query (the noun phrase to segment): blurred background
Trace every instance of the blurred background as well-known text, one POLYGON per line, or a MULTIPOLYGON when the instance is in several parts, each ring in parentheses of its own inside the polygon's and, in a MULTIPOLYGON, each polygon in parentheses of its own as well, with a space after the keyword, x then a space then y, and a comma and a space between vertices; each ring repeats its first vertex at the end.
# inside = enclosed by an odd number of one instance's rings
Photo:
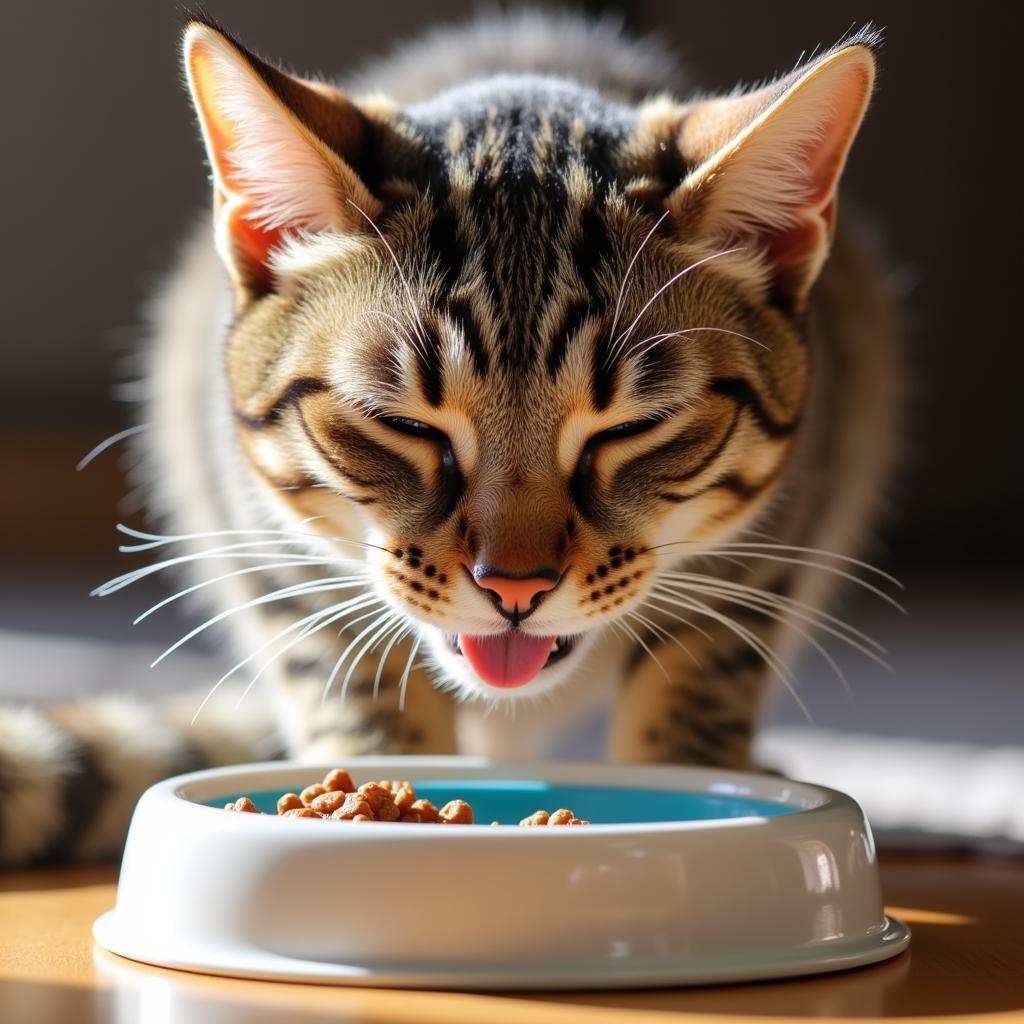
MULTIPOLYGON (((960 4, 733 0, 728 4, 635 2, 583 5, 594 13, 617 11, 632 30, 660 35, 681 53, 694 90, 721 90, 790 68, 803 53, 870 19, 886 32, 879 91, 843 180, 845 194, 876 217, 905 297, 911 390, 907 437, 892 440, 908 452, 873 558, 905 581, 909 618, 850 594, 843 613, 892 647, 893 677, 847 658, 854 699, 812 661, 805 668, 804 696, 818 724, 830 728, 993 744, 1018 743, 1024 716, 1024 556, 1016 541, 1024 510, 1020 447, 1024 349, 1009 306, 1017 297, 1013 254, 1021 228, 1019 147, 1006 143, 1006 130, 1019 123, 1013 5, 991 0, 960 4)), ((0 460, 3 470, 0 696, 48 696, 101 684, 141 689, 214 679, 201 651, 151 675, 143 648, 183 632, 174 614, 130 627, 147 594, 131 592, 101 601, 87 597, 89 588, 135 563, 116 553, 115 522, 130 514, 116 448, 78 475, 74 465, 93 445, 131 422, 114 395, 119 362, 138 339, 142 305, 171 263, 184 229, 209 205, 206 172, 178 67, 177 36, 184 13, 178 3, 96 0, 90 4, 22 3, 4 16, 9 44, 2 64, 6 155, 0 166, 5 201, 3 355, 0 377, 0 460), (97 641, 140 644, 115 656, 97 641)), ((299 71, 346 71, 422 28, 472 12, 465 2, 294 5, 246 0, 207 0, 206 9, 252 48, 299 71)), ((783 726, 800 715, 789 700, 772 708, 771 720, 783 726)))

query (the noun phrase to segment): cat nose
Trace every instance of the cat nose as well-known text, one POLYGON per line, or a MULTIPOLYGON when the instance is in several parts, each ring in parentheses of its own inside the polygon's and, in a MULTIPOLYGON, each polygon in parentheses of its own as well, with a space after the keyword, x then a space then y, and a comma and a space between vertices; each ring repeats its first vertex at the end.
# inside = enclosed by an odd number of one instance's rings
POLYGON ((561 575, 556 569, 542 568, 523 573, 510 573, 489 565, 475 565, 471 573, 478 586, 493 593, 501 610, 507 614, 522 617, 532 611, 544 593, 553 589, 558 583, 561 575))

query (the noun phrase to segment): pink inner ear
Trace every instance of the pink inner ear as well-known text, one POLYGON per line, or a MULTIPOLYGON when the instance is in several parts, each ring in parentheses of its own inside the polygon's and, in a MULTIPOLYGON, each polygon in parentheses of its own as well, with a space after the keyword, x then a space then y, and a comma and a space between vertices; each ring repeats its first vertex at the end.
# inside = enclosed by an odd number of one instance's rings
POLYGON ((230 248, 233 262, 240 279, 250 288, 260 293, 272 291, 273 279, 268 266, 269 252, 281 243, 283 232, 281 228, 265 229, 246 216, 249 212, 248 204, 236 200, 229 206, 225 204, 223 193, 218 192, 217 197, 223 220, 220 230, 224 232, 223 236, 230 248))

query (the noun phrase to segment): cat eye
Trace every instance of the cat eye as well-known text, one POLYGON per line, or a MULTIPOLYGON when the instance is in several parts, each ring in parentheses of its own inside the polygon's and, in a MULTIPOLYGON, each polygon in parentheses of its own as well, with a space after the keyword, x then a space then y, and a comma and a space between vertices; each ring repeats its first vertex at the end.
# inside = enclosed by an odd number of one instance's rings
POLYGON ((378 416, 377 420, 398 433, 422 438, 447 445, 449 441, 448 437, 441 431, 424 423, 410 418, 397 416, 378 416))
POLYGON ((596 434, 591 438, 591 442, 613 441, 643 434, 663 422, 664 417, 659 416, 653 418, 639 419, 625 422, 607 429, 596 434))

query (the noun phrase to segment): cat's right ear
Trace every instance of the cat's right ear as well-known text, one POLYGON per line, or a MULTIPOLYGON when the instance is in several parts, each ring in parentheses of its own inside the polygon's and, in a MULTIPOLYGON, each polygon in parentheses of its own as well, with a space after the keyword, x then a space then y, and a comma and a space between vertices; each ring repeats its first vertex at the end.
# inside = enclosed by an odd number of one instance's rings
POLYGON ((357 162, 367 142, 368 126, 363 113, 342 93, 330 85, 300 80, 261 61, 215 27, 192 20, 183 34, 183 63, 188 86, 195 105, 211 169, 216 246, 233 282, 239 307, 273 289, 272 252, 291 235, 331 230, 343 232, 367 230, 367 218, 378 214, 380 206, 348 162, 357 162))

